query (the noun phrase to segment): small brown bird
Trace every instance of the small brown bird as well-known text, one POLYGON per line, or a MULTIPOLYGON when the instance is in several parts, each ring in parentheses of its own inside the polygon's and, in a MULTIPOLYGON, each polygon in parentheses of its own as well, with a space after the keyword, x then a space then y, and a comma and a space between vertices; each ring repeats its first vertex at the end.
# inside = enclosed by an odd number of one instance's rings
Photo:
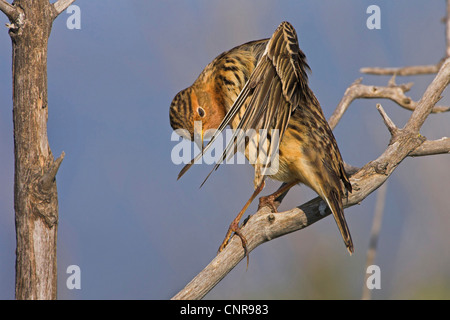
MULTIPOLYGON (((269 204, 275 211, 274 200, 293 186, 300 183, 309 186, 323 199, 331 210, 348 251, 352 254, 354 250, 351 236, 344 215, 342 200, 352 188, 344 168, 342 158, 333 134, 324 116, 318 101, 308 85, 307 71, 309 70, 305 55, 299 48, 296 32, 290 23, 283 21, 270 38, 246 43, 221 54, 204 69, 192 86, 179 92, 172 101, 170 108, 170 123, 173 129, 186 129, 189 133, 188 138, 194 141, 194 136, 199 135, 203 144, 203 133, 209 129, 218 129, 204 150, 205 152, 229 124, 235 133, 213 170, 217 168, 225 158, 236 151, 236 147, 244 143, 246 158, 250 156, 249 139, 237 133, 252 129, 264 130, 278 133, 278 140, 267 134, 269 147, 265 150, 268 154, 264 161, 255 163, 255 192, 230 226, 219 251, 223 250, 233 232, 240 237, 247 257, 246 240, 239 231, 239 222, 246 209, 263 188, 265 176, 285 183, 274 194, 260 199, 260 205, 269 204), (275 173, 265 174, 265 170, 277 157, 278 169, 275 173), (202 121, 201 132, 196 132, 194 121, 202 121)), ((180 171, 179 178, 202 156, 202 152, 180 171)))

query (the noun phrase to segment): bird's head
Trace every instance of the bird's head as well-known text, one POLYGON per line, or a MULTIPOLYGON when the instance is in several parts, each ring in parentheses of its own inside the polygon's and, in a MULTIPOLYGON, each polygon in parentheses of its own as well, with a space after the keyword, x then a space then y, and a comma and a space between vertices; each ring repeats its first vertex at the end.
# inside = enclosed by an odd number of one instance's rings
POLYGON ((187 139, 192 140, 202 149, 203 145, 203 140, 209 138, 215 130, 220 124, 225 114, 218 106, 211 97, 211 94, 207 91, 197 90, 192 87, 190 87, 179 92, 174 98, 171 104, 169 113, 171 127, 180 135, 187 139))

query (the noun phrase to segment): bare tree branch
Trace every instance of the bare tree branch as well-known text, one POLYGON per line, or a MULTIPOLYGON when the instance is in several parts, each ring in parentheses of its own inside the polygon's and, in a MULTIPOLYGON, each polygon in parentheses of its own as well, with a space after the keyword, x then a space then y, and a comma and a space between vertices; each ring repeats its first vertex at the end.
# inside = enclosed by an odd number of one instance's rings
POLYGON ((54 10, 55 8, 55 13, 54 18, 55 18, 62 12, 68 8, 75 0, 59 0, 53 4, 54 10))
POLYGON ((362 73, 376 75, 389 75, 408 76, 415 75, 432 74, 437 73, 440 68, 442 61, 435 65, 413 66, 409 66, 397 68, 389 68, 373 67, 369 67, 361 68, 360 71, 362 73))
POLYGON ((415 157, 420 156, 424 156, 450 153, 450 138, 446 137, 436 140, 428 140, 424 142, 424 143, 409 154, 409 156, 415 157))
POLYGON ((441 95, 443 91, 449 83, 450 79, 450 58, 447 58, 444 63, 437 75, 429 86, 420 100, 416 108, 405 126, 405 130, 406 129, 418 132, 421 127, 429 114, 431 113, 432 107, 429 107, 430 101, 433 106, 441 99, 441 95))
MULTIPOLYGON (((396 103, 400 106, 408 110, 414 111, 418 104, 404 94, 412 88, 413 83, 397 85, 391 80, 389 86, 381 86, 365 85, 361 83, 362 79, 358 79, 351 85, 346 90, 343 97, 329 120, 330 126, 333 130, 347 109, 354 100, 362 98, 369 99, 382 98, 389 99, 396 103)), ((444 106, 434 106, 431 111, 433 113, 438 113, 450 111, 450 107, 444 106)))
POLYGON ((18 18, 19 14, 19 13, 15 7, 6 1, 4 0, 0 0, 0 11, 1 11, 12 21, 16 20, 18 18))
POLYGON ((446 25, 445 33, 446 37, 446 57, 450 57, 450 0, 447 0, 446 3, 446 19, 445 17, 446 25))
POLYGON ((41 178, 39 184, 39 186, 45 190, 51 189, 50 188, 55 178, 61 164, 65 156, 66 155, 63 151, 59 158, 56 159, 53 163, 49 169, 41 178))
POLYGON ((380 104, 377 104, 377 108, 379 112, 382 117, 384 122, 388 129, 391 134, 391 136, 395 136, 398 132, 398 128, 396 126, 386 113, 380 104))

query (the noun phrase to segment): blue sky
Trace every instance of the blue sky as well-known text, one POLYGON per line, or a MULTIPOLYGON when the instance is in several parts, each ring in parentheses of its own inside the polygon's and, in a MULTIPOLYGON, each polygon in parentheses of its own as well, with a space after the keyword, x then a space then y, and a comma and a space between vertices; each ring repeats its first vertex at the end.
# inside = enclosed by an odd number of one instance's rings
MULTIPOLYGON (((444 26, 440 21, 445 14, 444 1, 272 1, 268 0, 240 1, 96 1, 76 0, 81 10, 81 30, 69 30, 65 24, 70 14, 62 13, 54 23, 49 43, 48 64, 49 116, 48 127, 49 143, 55 158, 63 151, 66 155, 57 177, 59 201, 58 258, 58 297, 62 299, 168 299, 181 289, 213 258, 230 223, 252 192, 253 168, 244 165, 222 166, 200 190, 199 186, 210 169, 205 165, 193 167, 179 182, 176 178, 181 167, 173 164, 170 157, 173 145, 168 117, 169 104, 177 92, 191 85, 205 66, 218 54, 244 42, 269 37, 281 21, 288 20, 296 28, 300 44, 311 67, 310 83, 328 119, 350 83, 362 76, 365 84, 387 85, 388 77, 360 75, 359 69, 368 66, 399 66, 437 63, 444 55, 444 26), (81 290, 68 290, 66 268, 73 263, 81 267, 81 290), (368 30, 366 8, 377 3, 381 10, 381 30, 368 30)), ((373 293, 374 298, 450 297, 448 234, 450 199, 448 195, 450 176, 448 155, 405 160, 389 179, 386 206, 376 261, 382 272, 382 288, 373 293)), ((376 192, 359 205, 345 210, 357 253, 349 257, 331 216, 304 230, 264 244, 251 253, 249 269, 242 262, 206 297, 211 299, 290 298, 360 298, 365 270, 365 260, 376 196, 376 192)), ((13 153, 11 79, 11 42, 4 27, 0 33, 0 299, 14 299, 15 238, 13 200, 13 153)), ((411 113, 386 100, 356 100, 334 131, 345 161, 358 167, 375 158, 387 147, 389 135, 375 107, 379 101, 399 128, 405 124, 411 113)), ((421 133, 432 140, 449 135, 449 114, 430 115, 421 133)), ((279 210, 289 209, 314 197, 314 192, 302 186, 292 189, 279 210)), ((415 100, 419 99, 433 76, 397 78, 398 83, 414 81, 415 85, 409 94, 415 100)), ((279 186, 274 181, 265 189, 266 194, 279 186)), ((440 104, 450 105, 446 90, 440 104)), ((7 22, 5 15, 0 15, 0 26, 7 22)), ((256 202, 248 212, 256 210, 256 202)))

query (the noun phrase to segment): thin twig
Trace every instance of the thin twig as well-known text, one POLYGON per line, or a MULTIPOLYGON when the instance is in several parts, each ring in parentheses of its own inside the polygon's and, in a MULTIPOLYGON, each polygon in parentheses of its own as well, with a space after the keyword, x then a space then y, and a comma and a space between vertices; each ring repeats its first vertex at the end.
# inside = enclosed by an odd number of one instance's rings
MULTIPOLYGON (((374 216, 372 224, 369 246, 367 253, 366 264, 366 271, 368 267, 374 264, 377 248, 380 230, 384 211, 386 195, 387 187, 387 182, 386 182, 378 189, 374 216)), ((362 300, 371 300, 371 291, 367 285, 368 274, 366 272, 363 288, 362 300)))
POLYGON ((416 75, 433 74, 437 73, 440 67, 441 63, 434 65, 410 66, 395 68, 369 67, 361 68, 360 71, 362 73, 376 75, 388 75, 407 76, 416 75))
POLYGON ((55 18, 62 12, 68 8, 75 0, 59 0, 53 4, 53 6, 55 10, 54 18, 55 18))
POLYGON ((388 129, 391 134, 391 136, 395 136, 397 134, 398 130, 398 129, 391 119, 390 118, 386 113, 383 108, 380 104, 377 104, 376 107, 382 117, 384 122, 388 129))
MULTIPOLYGON (((417 102, 413 101, 410 97, 406 96, 405 92, 409 91, 413 84, 411 83, 395 85, 391 80, 389 86, 381 86, 365 85, 361 83, 362 79, 358 79, 348 87, 345 92, 343 97, 329 120, 330 126, 333 130, 352 102, 356 99, 371 99, 380 98, 389 99, 407 110, 414 111, 417 106, 417 102)), ((446 106, 436 106, 430 111, 433 113, 450 112, 450 107, 446 106)))

